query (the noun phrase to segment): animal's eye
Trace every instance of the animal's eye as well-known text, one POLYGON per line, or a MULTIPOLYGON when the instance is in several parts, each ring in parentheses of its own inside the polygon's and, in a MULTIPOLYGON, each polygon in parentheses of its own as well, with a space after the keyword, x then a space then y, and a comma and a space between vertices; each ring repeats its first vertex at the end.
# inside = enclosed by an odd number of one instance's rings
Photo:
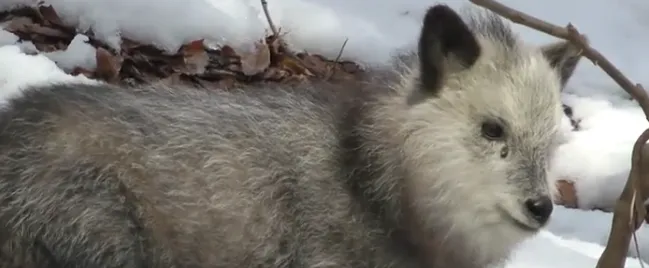
POLYGON ((501 140, 505 137, 504 128, 501 123, 490 121, 486 121, 482 123, 481 127, 481 131, 483 136, 488 139, 495 140, 501 140))

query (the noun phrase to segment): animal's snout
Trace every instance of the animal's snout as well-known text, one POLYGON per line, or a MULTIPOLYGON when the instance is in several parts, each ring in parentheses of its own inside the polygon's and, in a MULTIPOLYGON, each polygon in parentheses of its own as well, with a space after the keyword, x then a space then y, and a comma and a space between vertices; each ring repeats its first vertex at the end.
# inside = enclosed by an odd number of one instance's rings
POLYGON ((529 199, 525 201, 525 206, 532 218, 537 221, 540 225, 544 225, 548 221, 553 210, 553 203, 551 199, 547 196, 541 196, 543 197, 529 199))

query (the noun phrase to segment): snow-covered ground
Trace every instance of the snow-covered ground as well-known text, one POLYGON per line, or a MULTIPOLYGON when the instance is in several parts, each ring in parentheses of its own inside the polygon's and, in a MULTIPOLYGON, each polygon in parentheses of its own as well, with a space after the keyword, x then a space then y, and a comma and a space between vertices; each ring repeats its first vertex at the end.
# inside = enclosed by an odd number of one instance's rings
MULTIPOLYGON (((554 161, 554 172, 561 178, 574 180, 581 208, 611 207, 620 193, 629 170, 632 145, 639 134, 649 126, 642 112, 608 76, 585 59, 580 65, 564 95, 565 103, 572 106, 575 116, 580 122, 581 130, 568 133, 568 142, 561 147, 554 161)), ((97 36, 117 49, 121 35, 134 40, 154 44, 171 52, 176 51, 181 44, 201 38, 230 44, 240 49, 247 49, 251 42, 263 36, 267 23, 258 0, 100 0, 87 1, 66 0, 44 0, 52 5, 66 23, 77 25, 82 31, 92 28, 97 36)), ((268 0, 270 11, 275 23, 289 33, 286 38, 295 48, 332 57, 336 56, 345 38, 350 37, 342 57, 370 64, 384 64, 395 49, 411 47, 416 39, 421 16, 431 2, 422 0, 355 0, 268 0)), ((648 85, 649 53, 644 52, 649 45, 649 38, 643 37, 649 30, 649 3, 643 0, 610 1, 606 0, 502 0, 505 4, 560 25, 570 22, 588 36, 592 44, 634 81, 648 85)), ((520 246, 507 268, 576 267, 594 267, 606 241, 611 223, 611 214, 594 211, 583 211, 557 208, 552 221, 546 230, 520 246)), ((13 34, 0 30, 0 99, 18 92, 18 88, 27 84, 69 79, 78 79, 90 83, 94 81, 81 77, 71 77, 62 71, 78 66, 90 69, 94 68, 94 48, 84 43, 86 36, 78 35, 67 51, 30 56, 23 53, 36 51, 30 42, 19 43, 13 34)), ((554 40, 553 38, 515 24, 514 29, 530 42, 540 44, 554 40)), ((649 229, 644 225, 638 232, 641 256, 649 263, 649 229)), ((35 4, 37 0, 1 0, 0 10, 25 5, 35 4)), ((439 0, 455 8, 470 4, 466 0, 439 0)), ((626 267, 641 267, 637 259, 630 257, 626 267)), ((636 256, 633 245, 628 255, 636 256)))

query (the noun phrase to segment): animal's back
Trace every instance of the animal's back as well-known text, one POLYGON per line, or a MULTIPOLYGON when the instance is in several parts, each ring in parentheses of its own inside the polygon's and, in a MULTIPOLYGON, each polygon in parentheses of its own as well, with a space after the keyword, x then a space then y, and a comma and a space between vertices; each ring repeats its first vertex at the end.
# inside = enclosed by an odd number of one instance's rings
MULTIPOLYGON (((337 147, 334 100, 310 87, 293 90, 254 88, 231 92, 154 88, 137 91, 106 86, 62 85, 27 92, 25 97, 14 100, 0 122, 2 126, 0 155, 4 160, 0 172, 3 177, 12 175, 22 179, 2 182, 1 198, 22 204, 23 212, 13 214, 8 228, 22 236, 45 236, 41 250, 76 253, 94 250, 65 248, 69 246, 96 246, 95 252, 113 251, 123 255, 122 267, 134 267, 139 262, 150 262, 142 256, 167 256, 170 263, 182 263, 182 267, 243 267, 260 265, 262 260, 279 267, 294 260, 300 240, 317 236, 327 230, 316 230, 301 220, 310 221, 317 217, 336 217, 336 213, 349 211, 343 188, 334 181, 337 147), (13 230, 12 226, 24 228, 24 222, 33 223, 33 230, 13 230), (151 252, 145 254, 121 249, 131 247, 151 252), (29 194, 17 194, 13 191, 27 191, 29 194), (69 222, 79 216, 78 223, 69 222), (82 243, 69 243, 76 239, 82 243)), ((116 256, 105 255, 87 259, 84 265, 96 265, 116 256)), ((328 225, 326 218, 321 228, 340 227, 328 225)), ((70 261, 81 257, 69 255, 70 261)))
POLYGON ((565 41, 534 49, 522 43, 495 15, 473 14, 466 20, 447 6, 437 5, 425 12, 416 55, 403 59, 417 63, 391 81, 294 88, 255 87, 232 92, 160 87, 135 89, 65 84, 28 91, 25 97, 14 99, 0 115, 0 266, 5 267, 279 267, 402 268, 436 267, 477 268, 503 264, 517 244, 537 233, 549 221, 553 209, 547 163, 555 147, 561 110, 559 94, 578 63, 581 52, 565 41))

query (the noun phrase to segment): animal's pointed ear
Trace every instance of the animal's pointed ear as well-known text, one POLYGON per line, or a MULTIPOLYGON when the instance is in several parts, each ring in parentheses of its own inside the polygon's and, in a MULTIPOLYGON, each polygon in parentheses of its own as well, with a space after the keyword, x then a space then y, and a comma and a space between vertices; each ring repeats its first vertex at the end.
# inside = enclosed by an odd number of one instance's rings
POLYGON ((569 80, 572 76, 581 58, 581 50, 566 40, 548 44, 541 47, 541 51, 550 64, 550 66, 556 70, 560 78, 560 83, 562 91, 569 80))
POLYGON ((462 19, 459 14, 449 7, 443 4, 439 4, 428 9, 424 18, 418 44, 418 51, 420 66, 420 92, 429 95, 436 95, 441 88, 443 83, 444 76, 448 71, 448 64, 452 62, 466 68, 472 66, 477 60, 481 52, 481 49, 478 41, 467 25, 462 19))

